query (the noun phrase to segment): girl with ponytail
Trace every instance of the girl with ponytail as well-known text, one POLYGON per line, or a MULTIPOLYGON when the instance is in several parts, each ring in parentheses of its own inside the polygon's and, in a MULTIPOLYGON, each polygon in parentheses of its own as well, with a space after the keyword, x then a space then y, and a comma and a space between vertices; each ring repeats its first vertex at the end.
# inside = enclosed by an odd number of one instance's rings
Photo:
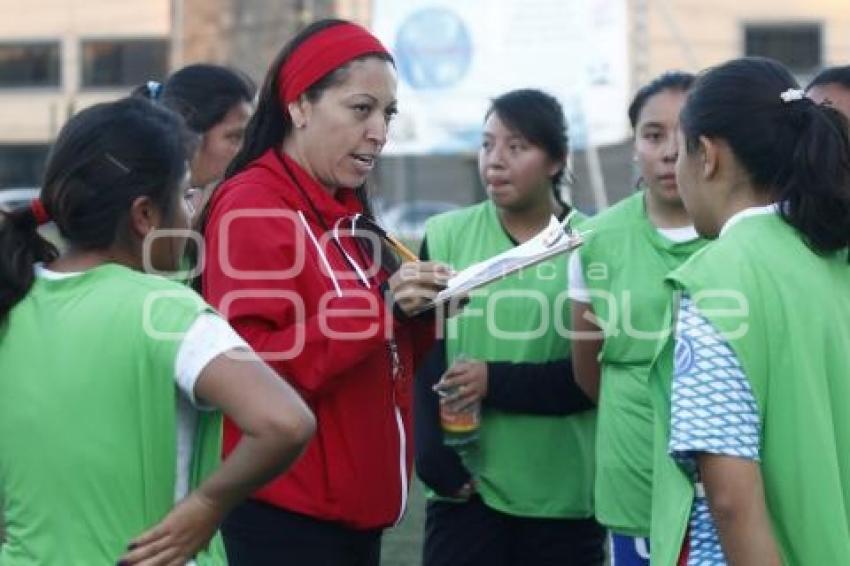
POLYGON ((93 106, 77 114, 62 129, 48 159, 41 197, 23 209, 0 213, 0 512, 6 522, 6 539, 0 550, 0 564, 185 564, 223 564, 225 552, 215 532, 226 513, 248 494, 293 462, 311 436, 315 420, 296 393, 273 373, 196 293, 167 278, 146 273, 175 272, 182 256, 189 215, 185 198, 191 149, 182 118, 139 97, 93 106), (220 417, 217 407, 243 430, 246 438, 220 466, 220 417), (61 254, 37 234, 36 227, 52 218, 69 248, 61 254))
POLYGON ((677 174, 683 201, 700 234, 715 240, 666 279, 678 295, 675 336, 666 343, 653 371, 651 386, 656 414, 656 462, 652 525, 653 564, 839 564, 850 555, 850 477, 845 466, 850 457, 850 385, 846 371, 850 364, 850 143, 847 120, 837 111, 806 98, 787 69, 773 60, 746 57, 712 68, 697 80, 681 114, 677 174))

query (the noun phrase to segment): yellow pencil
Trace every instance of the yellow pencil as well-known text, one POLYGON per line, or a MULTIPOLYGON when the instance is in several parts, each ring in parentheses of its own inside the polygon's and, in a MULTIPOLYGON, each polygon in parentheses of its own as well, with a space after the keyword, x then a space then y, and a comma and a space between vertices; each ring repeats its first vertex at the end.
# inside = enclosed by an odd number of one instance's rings
POLYGON ((394 250, 404 259, 407 261, 415 262, 419 261, 418 256, 396 238, 390 234, 372 219, 364 215, 358 215, 357 220, 358 220, 367 224, 385 240, 389 243, 394 250))
POLYGON ((408 261, 415 262, 420 260, 415 253, 414 253, 402 243, 392 235, 388 233, 385 233, 384 237, 399 254, 403 258, 408 261))

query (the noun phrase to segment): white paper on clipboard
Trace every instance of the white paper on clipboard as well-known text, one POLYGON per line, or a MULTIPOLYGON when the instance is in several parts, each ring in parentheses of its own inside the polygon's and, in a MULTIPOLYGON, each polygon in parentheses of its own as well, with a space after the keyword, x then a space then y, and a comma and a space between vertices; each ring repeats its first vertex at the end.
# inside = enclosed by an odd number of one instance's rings
POLYGON ((576 249, 584 242, 580 233, 565 226, 568 220, 560 224, 556 217, 552 216, 546 228, 529 240, 489 259, 471 265, 450 279, 446 288, 437 295, 433 303, 428 308, 448 302, 455 297, 465 295, 471 291, 525 268, 532 266, 549 258, 576 249))

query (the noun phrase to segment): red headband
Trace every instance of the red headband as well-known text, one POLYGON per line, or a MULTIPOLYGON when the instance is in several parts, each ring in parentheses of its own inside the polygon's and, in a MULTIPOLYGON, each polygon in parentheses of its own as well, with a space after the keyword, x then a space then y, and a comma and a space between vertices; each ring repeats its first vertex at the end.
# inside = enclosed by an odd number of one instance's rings
POLYGON ((31 201, 30 206, 32 212, 35 218, 37 225, 41 225, 45 224, 50 221, 50 217, 43 203, 40 198, 36 198, 31 201))
POLYGON ((324 76, 342 65, 360 56, 373 53, 388 54, 387 50, 376 37, 362 27, 352 23, 343 23, 326 28, 311 36, 295 49, 281 68, 278 75, 279 99, 284 108, 289 103, 297 100, 300 95, 324 76))

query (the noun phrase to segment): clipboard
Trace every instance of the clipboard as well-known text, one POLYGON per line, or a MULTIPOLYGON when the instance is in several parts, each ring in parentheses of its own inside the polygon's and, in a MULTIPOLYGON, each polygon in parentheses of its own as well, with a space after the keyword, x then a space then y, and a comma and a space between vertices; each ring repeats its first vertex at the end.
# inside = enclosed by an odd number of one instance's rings
POLYGON ((547 227, 527 241, 491 258, 471 265, 450 279, 446 288, 437 295, 432 303, 427 304, 419 313, 449 302, 456 297, 465 295, 474 290, 526 268, 530 267, 555 256, 575 250, 584 243, 584 234, 572 229, 569 225, 572 213, 561 223, 553 214, 547 227))

